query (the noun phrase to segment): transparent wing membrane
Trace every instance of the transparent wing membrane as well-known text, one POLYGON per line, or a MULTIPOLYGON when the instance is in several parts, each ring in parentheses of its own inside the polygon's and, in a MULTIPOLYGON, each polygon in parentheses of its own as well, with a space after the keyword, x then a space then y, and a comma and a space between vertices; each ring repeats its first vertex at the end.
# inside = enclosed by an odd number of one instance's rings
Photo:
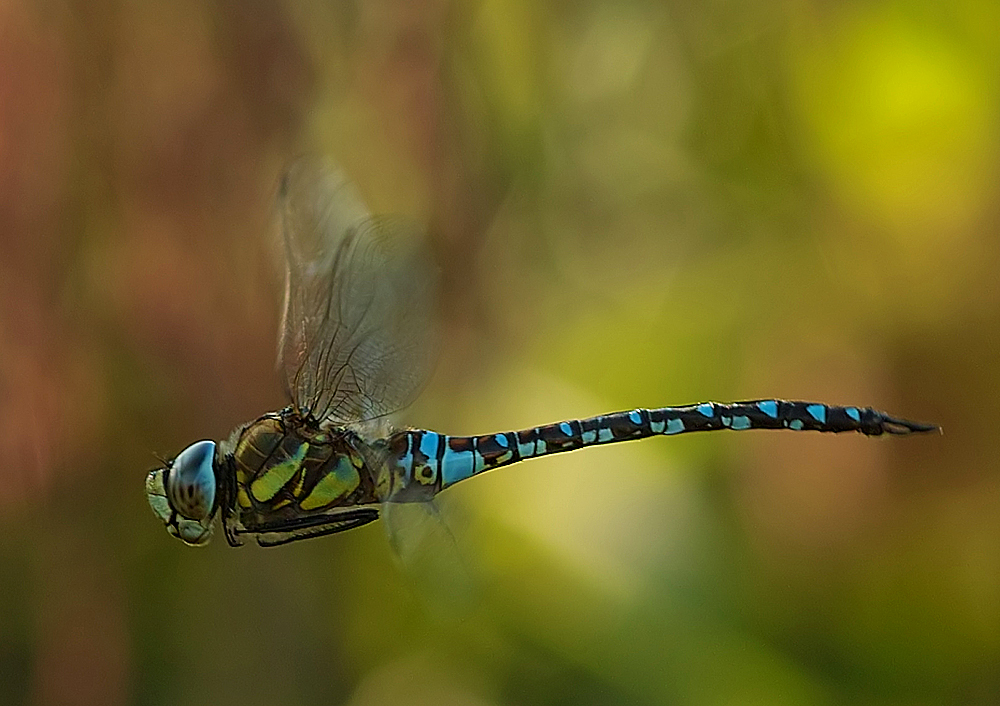
POLYGON ((464 517, 456 507, 439 499, 421 502, 385 503, 380 513, 393 551, 425 606, 440 614, 460 618, 466 616, 476 604, 476 596, 480 595, 477 585, 477 574, 457 538, 465 535, 464 517))
POLYGON ((355 189, 339 171, 320 161, 300 160, 284 175, 279 196, 279 212, 287 262, 286 290, 278 356, 294 406, 318 420, 347 425, 381 417, 409 405, 427 379, 436 353, 435 306, 436 272, 420 229, 400 218, 372 218, 355 189))

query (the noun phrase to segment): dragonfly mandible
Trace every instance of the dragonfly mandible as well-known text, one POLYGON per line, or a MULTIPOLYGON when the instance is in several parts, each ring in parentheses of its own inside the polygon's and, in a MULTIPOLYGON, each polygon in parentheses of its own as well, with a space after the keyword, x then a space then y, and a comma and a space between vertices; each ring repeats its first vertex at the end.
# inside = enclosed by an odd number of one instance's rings
POLYGON ((150 505, 170 533, 192 546, 209 542, 218 515, 230 546, 239 546, 247 536, 267 547, 348 530, 378 520, 383 504, 426 502, 455 484, 495 468, 550 454, 647 437, 705 431, 762 429, 904 435, 938 430, 938 426, 899 419, 871 408, 773 399, 630 410, 532 428, 477 436, 452 436, 420 429, 393 429, 385 419, 411 402, 428 376, 434 357, 434 269, 418 230, 398 219, 371 217, 358 194, 340 171, 320 161, 304 159, 293 164, 281 181, 277 205, 286 258, 286 281, 278 356, 292 404, 236 428, 225 441, 200 440, 146 476, 146 491, 150 505))

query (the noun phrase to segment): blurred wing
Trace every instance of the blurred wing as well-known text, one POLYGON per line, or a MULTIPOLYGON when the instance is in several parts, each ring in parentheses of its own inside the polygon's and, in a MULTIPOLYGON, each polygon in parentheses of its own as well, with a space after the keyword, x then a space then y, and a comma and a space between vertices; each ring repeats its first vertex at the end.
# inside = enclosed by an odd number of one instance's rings
POLYGON ((340 171, 322 162, 301 159, 291 167, 282 180, 278 201, 287 265, 285 299, 278 356, 294 406, 303 413, 341 425, 371 420, 403 408, 413 400, 430 372, 435 352, 434 301, 436 273, 420 230, 401 219, 371 218, 358 193, 340 171))
POLYGON ((468 563, 450 524, 464 519, 454 506, 447 507, 444 518, 438 506, 438 500, 423 502, 383 503, 381 514, 394 553, 425 605, 439 615, 461 620, 465 618, 479 602, 478 597, 482 593, 477 588, 478 572, 468 563))

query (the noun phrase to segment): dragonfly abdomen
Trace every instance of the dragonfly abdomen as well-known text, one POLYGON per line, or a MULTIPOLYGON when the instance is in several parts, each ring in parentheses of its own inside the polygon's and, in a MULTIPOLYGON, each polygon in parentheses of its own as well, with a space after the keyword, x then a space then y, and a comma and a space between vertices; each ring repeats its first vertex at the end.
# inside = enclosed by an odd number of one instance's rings
POLYGON ((657 435, 672 435, 701 431, 765 429, 782 429, 838 433, 852 431, 871 436, 932 431, 937 427, 894 418, 871 408, 770 399, 730 403, 708 402, 689 406, 630 410, 578 420, 570 420, 519 431, 467 437, 450 436, 423 430, 403 432, 394 437, 392 447, 405 484, 392 496, 399 501, 425 500, 447 487, 488 470, 527 459, 591 446, 645 438, 657 435))

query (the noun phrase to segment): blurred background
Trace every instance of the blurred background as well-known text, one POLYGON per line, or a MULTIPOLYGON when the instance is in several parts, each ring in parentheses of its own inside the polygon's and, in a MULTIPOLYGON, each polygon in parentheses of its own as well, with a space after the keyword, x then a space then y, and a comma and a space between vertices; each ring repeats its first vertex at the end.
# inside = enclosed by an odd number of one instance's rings
POLYGON ((712 3, 500 0, 245 3, 156 0, 140 3, 8 0, 0 11, 0 704, 879 704, 1000 704, 1000 238, 1000 6, 990 0, 849 2, 721 0, 712 3), (590 449, 501 470, 449 491, 442 502, 471 591, 453 587, 451 574, 416 578, 396 563, 381 524, 279 549, 188 548, 166 534, 144 500, 144 472, 198 438, 225 438, 233 427, 287 403, 274 363, 281 280, 271 229, 273 196, 283 165, 302 151, 327 153, 347 169, 376 212, 402 213, 427 224, 442 280, 442 353, 435 377, 398 422, 458 434, 507 430, 634 407, 775 396, 864 405, 943 425, 946 435, 891 439, 775 433, 701 435, 590 449))

